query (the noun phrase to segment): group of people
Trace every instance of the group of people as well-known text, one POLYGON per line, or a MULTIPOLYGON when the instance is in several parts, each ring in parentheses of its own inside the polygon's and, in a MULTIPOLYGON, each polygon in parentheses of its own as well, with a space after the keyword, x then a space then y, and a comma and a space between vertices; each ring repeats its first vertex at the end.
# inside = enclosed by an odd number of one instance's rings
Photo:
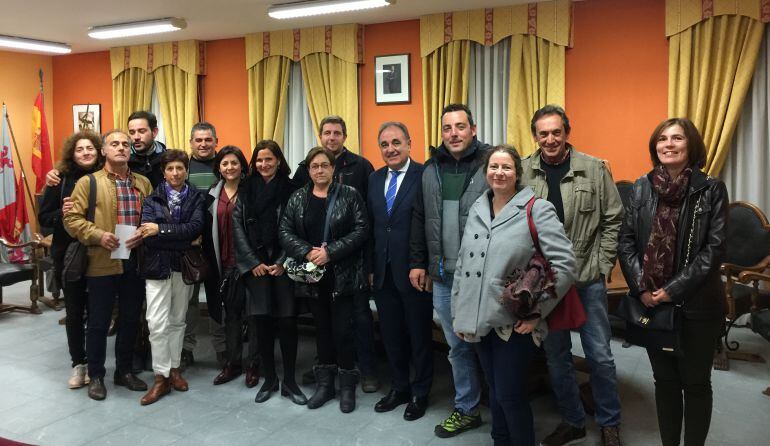
POLYGON ((62 282, 67 312, 67 336, 72 363, 71 388, 88 387, 89 397, 104 400, 106 339, 117 301, 114 384, 145 392, 140 404, 151 404, 170 392, 189 389, 181 371, 193 364, 200 285, 186 280, 184 264, 190 251, 201 250, 209 266, 204 282, 212 339, 222 367, 213 384, 224 384, 245 373, 246 386, 255 387, 264 378, 254 400, 261 404, 278 391, 293 402, 314 409, 338 397, 342 413, 355 410, 357 385, 368 393, 378 390, 373 321, 369 300, 373 297, 391 379, 389 392, 373 407, 376 412, 389 412, 405 404, 404 419, 415 420, 426 414, 433 377, 432 327, 434 310, 448 344, 455 394, 453 412, 434 429, 442 439, 481 426, 481 386, 487 382, 494 444, 535 445, 534 423, 526 388, 529 366, 539 347, 543 349, 562 422, 539 443, 546 446, 574 444, 586 438, 586 419, 573 366, 570 330, 548 330, 548 316, 574 284, 587 320, 577 331, 591 369, 590 384, 603 445, 620 445, 621 411, 608 315, 606 281, 618 257, 632 296, 650 308, 669 301, 681 308, 681 356, 650 350, 662 444, 679 445, 684 420, 685 444, 704 444, 712 408, 709 367, 725 311, 717 272, 724 254, 728 197, 723 183, 700 172, 707 156, 702 138, 688 119, 667 119, 655 129, 648 144, 653 170, 636 181, 630 206, 625 210, 609 170, 604 161, 577 151, 569 144, 570 122, 561 106, 547 105, 533 115, 530 128, 538 149, 524 160, 511 145, 490 146, 478 140, 472 112, 464 104, 450 104, 441 113, 442 143, 423 165, 412 159, 409 131, 402 122, 383 122, 376 138, 385 166, 375 171, 368 160, 344 148, 348 130, 340 116, 328 116, 319 123, 320 146, 311 149, 294 175, 276 141, 259 141, 248 160, 237 146, 218 147, 215 127, 202 121, 191 128, 190 152, 167 148, 157 140, 157 119, 149 112, 134 112, 127 121, 128 133, 115 129, 102 136, 80 131, 66 140, 58 167, 48 174, 40 222, 54 228, 53 256, 60 273, 66 248, 74 239, 88 247, 88 268, 82 280, 62 282), (526 304, 526 314, 501 302, 514 272, 526 270, 538 252, 548 264, 548 289, 526 304), (310 311, 315 325, 316 358, 311 374, 303 374, 303 382, 316 382, 315 392, 308 398, 296 382, 297 314, 310 311), (154 382, 151 388, 134 373, 132 355, 143 310, 149 329, 154 382), (276 337, 281 351, 282 379, 278 379, 274 350, 276 337), (130 235, 116 236, 117 227, 131 227, 130 235), (244 359, 243 327, 247 327, 248 348, 244 359))

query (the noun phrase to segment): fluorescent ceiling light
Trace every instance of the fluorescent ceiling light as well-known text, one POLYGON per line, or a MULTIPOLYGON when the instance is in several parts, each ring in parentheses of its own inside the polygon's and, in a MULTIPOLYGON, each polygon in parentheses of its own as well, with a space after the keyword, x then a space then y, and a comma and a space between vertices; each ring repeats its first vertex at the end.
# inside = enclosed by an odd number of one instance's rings
POLYGON ((100 26, 96 26, 89 28, 88 36, 97 39, 106 39, 127 37, 175 31, 186 28, 186 20, 178 18, 165 18, 161 19, 100 26))
POLYGON ((396 2, 394 0, 308 0, 282 4, 271 5, 268 10, 268 15, 273 18, 278 19, 284 19, 327 14, 376 8, 390 5, 396 2))
POLYGON ((69 45, 61 43, 11 36, 0 35, 0 47, 34 51, 61 54, 67 54, 71 52, 71 48, 69 45))

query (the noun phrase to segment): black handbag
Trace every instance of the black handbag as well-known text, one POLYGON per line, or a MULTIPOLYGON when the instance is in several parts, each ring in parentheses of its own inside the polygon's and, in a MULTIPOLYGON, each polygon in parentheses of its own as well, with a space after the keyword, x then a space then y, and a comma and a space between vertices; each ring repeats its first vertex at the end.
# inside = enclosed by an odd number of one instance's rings
POLYGON ((683 353, 680 336, 681 311, 679 306, 669 302, 661 303, 654 307, 648 308, 637 298, 626 294, 621 300, 617 314, 626 321, 626 342, 652 350, 671 353, 680 357, 683 353))
POLYGON ((201 248, 192 248, 185 251, 181 258, 181 270, 184 283, 189 285, 201 283, 207 279, 209 275, 209 265, 205 257, 201 248))
MULTIPOLYGON (((60 271, 62 283, 71 282, 77 282, 83 278, 87 269, 88 260, 87 259, 87 247, 77 240, 73 240, 68 245, 65 251, 61 273, 60 271)), ((90 185, 87 214, 87 220, 92 223, 94 219, 96 196, 96 184, 93 174, 88 174, 90 185)))

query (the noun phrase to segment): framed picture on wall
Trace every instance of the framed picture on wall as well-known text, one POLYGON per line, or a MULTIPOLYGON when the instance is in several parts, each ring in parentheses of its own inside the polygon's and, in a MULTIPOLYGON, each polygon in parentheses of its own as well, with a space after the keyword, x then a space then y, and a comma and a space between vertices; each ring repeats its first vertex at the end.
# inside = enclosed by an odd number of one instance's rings
POLYGON ((91 130, 101 135, 100 104, 80 104, 78 105, 73 105, 73 132, 77 132, 83 130, 91 130))
POLYGON ((410 54, 401 54, 397 55, 375 56, 375 98, 377 104, 391 104, 408 103, 411 101, 410 90, 410 54))

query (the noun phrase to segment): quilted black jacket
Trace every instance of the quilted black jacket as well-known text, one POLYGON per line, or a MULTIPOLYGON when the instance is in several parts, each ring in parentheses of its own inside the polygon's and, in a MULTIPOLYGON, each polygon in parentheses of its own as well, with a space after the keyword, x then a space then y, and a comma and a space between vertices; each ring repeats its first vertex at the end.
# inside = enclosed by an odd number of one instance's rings
MULTIPOLYGON (((337 196, 333 209, 326 211, 331 213, 329 239, 326 246, 330 261, 327 268, 332 267, 335 278, 335 288, 332 296, 353 295, 368 288, 368 279, 364 268, 363 249, 369 234, 369 226, 364 201, 358 192, 350 186, 333 183, 329 191, 329 196, 336 192, 337 196)), ((288 256, 304 261, 305 256, 312 248, 304 227, 304 216, 313 184, 309 183, 292 194, 288 202, 279 227, 279 241, 288 256)), ((298 296, 317 297, 317 286, 296 282, 295 290, 298 296)), ((323 220, 317 224, 324 225, 323 220)))
MULTIPOLYGON (((674 303, 683 304, 684 316, 690 319, 723 318, 726 311, 724 289, 720 276, 720 266, 725 258, 729 200, 725 184, 720 180, 707 176, 699 170, 693 169, 686 200, 680 211, 674 276, 664 287, 674 303)), ((653 189, 651 175, 647 174, 635 182, 631 199, 620 233, 618 251, 619 262, 629 287, 630 295, 639 297, 644 251, 649 239, 658 198, 653 189)))

